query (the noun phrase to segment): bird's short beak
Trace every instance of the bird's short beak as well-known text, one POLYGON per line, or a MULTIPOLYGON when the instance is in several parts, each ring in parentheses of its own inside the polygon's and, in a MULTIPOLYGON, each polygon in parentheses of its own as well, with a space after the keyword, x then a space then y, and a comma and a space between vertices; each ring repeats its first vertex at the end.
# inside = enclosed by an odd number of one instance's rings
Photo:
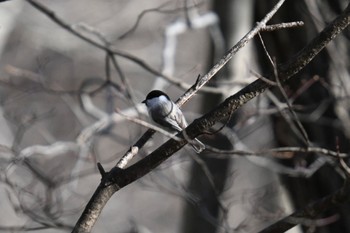
POLYGON ((141 102, 145 104, 146 102, 146 100, 144 100, 141 102))

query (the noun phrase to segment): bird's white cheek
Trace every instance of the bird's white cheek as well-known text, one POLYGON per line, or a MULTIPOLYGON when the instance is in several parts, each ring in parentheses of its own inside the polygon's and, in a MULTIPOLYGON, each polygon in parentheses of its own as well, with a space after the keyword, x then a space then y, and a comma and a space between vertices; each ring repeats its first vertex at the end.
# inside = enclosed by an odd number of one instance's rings
POLYGON ((160 98, 156 98, 149 100, 148 99, 147 106, 150 112, 156 112, 161 116, 168 115, 172 109, 172 102, 171 102, 164 97, 165 98, 158 97, 160 98))
POLYGON ((147 100, 147 107, 152 109, 153 108, 154 108, 160 105, 160 103, 158 99, 150 99, 152 100, 147 100))

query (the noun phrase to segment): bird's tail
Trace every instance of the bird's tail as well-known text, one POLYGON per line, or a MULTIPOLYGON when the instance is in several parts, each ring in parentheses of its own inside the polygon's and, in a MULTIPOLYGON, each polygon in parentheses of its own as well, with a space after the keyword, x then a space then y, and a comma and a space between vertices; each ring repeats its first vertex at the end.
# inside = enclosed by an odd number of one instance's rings
POLYGON ((200 153, 205 149, 205 145, 199 140, 196 137, 191 143, 192 148, 196 151, 195 152, 199 154, 200 153))

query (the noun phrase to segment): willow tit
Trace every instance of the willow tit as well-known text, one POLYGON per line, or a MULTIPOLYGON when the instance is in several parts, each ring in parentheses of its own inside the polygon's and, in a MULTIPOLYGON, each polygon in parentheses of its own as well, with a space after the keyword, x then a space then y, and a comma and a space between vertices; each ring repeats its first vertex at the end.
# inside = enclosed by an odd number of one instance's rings
MULTIPOLYGON (((153 90, 148 94, 146 98, 142 103, 146 104, 147 109, 150 116, 154 122, 164 127, 173 131, 179 132, 186 128, 188 124, 182 112, 176 104, 170 99, 168 95, 161 91, 157 90, 153 90)), ((196 153, 199 153, 205 149, 205 145, 196 138, 195 137, 195 142, 191 144, 196 153)))

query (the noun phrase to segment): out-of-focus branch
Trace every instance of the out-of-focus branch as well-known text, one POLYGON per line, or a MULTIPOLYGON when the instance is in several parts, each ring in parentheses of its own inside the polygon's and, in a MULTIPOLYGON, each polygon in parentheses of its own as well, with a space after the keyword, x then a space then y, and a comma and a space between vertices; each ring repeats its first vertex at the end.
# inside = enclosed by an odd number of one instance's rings
MULTIPOLYGON (((100 43, 78 31, 76 26, 70 24, 66 22, 61 18, 53 11, 42 4, 34 0, 27 0, 31 5, 47 16, 56 23, 63 28, 74 35, 93 46, 97 48, 105 51, 106 53, 116 55, 130 60, 136 64, 140 66, 152 74, 161 77, 165 79, 172 84, 186 90, 191 86, 184 82, 173 77, 168 76, 160 72, 148 64, 143 60, 135 56, 124 51, 118 50, 109 46, 104 45, 104 43, 100 43)), ((217 88, 209 87, 205 87, 200 90, 204 92, 214 93, 218 93, 217 88)), ((102 38, 100 34, 99 39, 102 38)))
POLYGON ((218 149, 208 146, 207 145, 207 149, 217 154, 217 155, 214 156, 217 158, 226 158, 228 157, 224 155, 233 156, 231 155, 244 156, 261 156, 277 158, 284 159, 289 159, 293 157, 293 154, 298 153, 314 153, 321 154, 327 156, 329 156, 335 159, 339 158, 345 158, 349 157, 349 154, 343 153, 341 153, 323 148, 317 147, 307 147, 309 148, 301 147, 283 147, 275 148, 264 150, 253 152, 241 150, 224 150, 218 149))
MULTIPOLYGON (((133 182, 154 169, 173 154, 184 146, 187 142, 180 132, 177 136, 184 138, 180 141, 170 139, 148 156, 131 166, 123 170, 117 167, 106 173, 97 189, 90 200, 72 232, 90 232, 101 212, 104 206, 112 195, 121 188, 133 182)), ((303 49, 286 63, 278 66, 278 75, 281 82, 284 82, 302 69, 331 41, 350 24, 350 5, 303 49)), ((231 96, 213 110, 196 120, 186 128, 186 135, 190 138, 194 138, 203 133, 216 123, 229 117, 233 111, 237 109, 270 87, 270 85, 259 79, 247 86, 237 93, 231 96)), ((180 105, 184 103, 222 67, 223 67, 236 51, 247 43, 249 39, 259 31, 263 24, 267 22, 277 10, 284 1, 279 1, 274 10, 266 16, 266 21, 259 23, 255 29, 248 33, 240 43, 229 51, 220 62, 213 67, 208 74, 199 79, 197 83, 177 102, 180 105)), ((270 75, 266 77, 274 77, 270 75)))
POLYGON ((262 233, 278 233, 285 232, 290 229, 299 224, 302 224, 304 219, 305 220, 314 218, 318 215, 328 209, 333 208, 349 200, 350 195, 350 184, 349 180, 346 180, 344 186, 334 193, 327 196, 315 202, 308 205, 304 208, 282 219, 268 227, 259 232, 262 233))
MULTIPOLYGON (((278 76, 278 72, 276 63, 275 59, 271 58, 271 57, 260 34, 259 33, 259 37, 264 50, 266 55, 268 58, 273 68, 275 80, 276 80, 276 84, 286 103, 288 107, 288 109, 291 114, 292 118, 294 118, 293 120, 283 112, 280 108, 278 102, 276 105, 284 119, 289 123, 296 136, 298 136, 305 145, 306 147, 310 146, 310 143, 309 138, 306 132, 306 131, 300 121, 292 107, 287 95, 282 85, 278 76)), ((270 92, 270 96, 272 95, 270 92)))
POLYGON ((169 5, 170 1, 162 4, 156 8, 147 9, 141 12, 138 16, 136 21, 132 27, 126 32, 117 38, 120 39, 124 39, 136 30, 140 23, 142 18, 148 13, 152 12, 163 13, 167 14, 174 13, 184 10, 186 10, 189 8, 199 7, 203 2, 193 4, 195 5, 188 6, 184 6, 172 9, 161 9, 163 8, 168 5, 169 5))

